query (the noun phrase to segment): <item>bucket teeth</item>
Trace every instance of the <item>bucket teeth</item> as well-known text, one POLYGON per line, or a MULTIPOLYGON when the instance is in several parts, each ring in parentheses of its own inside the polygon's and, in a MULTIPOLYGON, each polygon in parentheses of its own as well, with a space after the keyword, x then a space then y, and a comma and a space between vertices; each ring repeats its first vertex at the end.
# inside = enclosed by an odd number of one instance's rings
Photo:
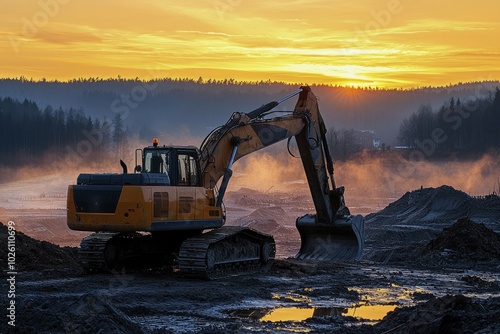
POLYGON ((350 261, 357 261, 361 259, 364 245, 364 220, 361 215, 337 217, 333 224, 323 224, 316 222, 316 215, 307 215, 297 219, 296 225, 301 237, 301 247, 299 253, 295 256, 300 259, 347 262, 350 261))

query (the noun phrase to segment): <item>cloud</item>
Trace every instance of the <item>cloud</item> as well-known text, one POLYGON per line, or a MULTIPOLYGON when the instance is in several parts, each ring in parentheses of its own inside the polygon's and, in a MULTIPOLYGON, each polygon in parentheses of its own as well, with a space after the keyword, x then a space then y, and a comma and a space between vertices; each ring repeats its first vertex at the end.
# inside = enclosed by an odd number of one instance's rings
MULTIPOLYGON (((376 24, 381 28, 365 31, 366 25, 377 20, 373 13, 380 16, 388 5, 387 0, 353 1, 297 0, 284 3, 268 1, 238 1, 202 2, 191 0, 183 2, 149 0, 143 3, 124 0, 119 4, 95 1, 68 3, 29 40, 16 39, 23 57, 8 52, 0 73, 13 73, 12 69, 22 69, 13 76, 26 75, 23 71, 42 69, 46 73, 64 73, 66 77, 95 76, 140 76, 157 63, 168 63, 178 77, 199 77, 220 79, 223 75, 240 80, 282 80, 288 82, 299 82, 306 78, 309 83, 342 83, 392 87, 448 84, 449 82, 475 81, 488 66, 493 76, 500 76, 500 69, 494 61, 498 60, 499 46, 491 41, 497 40, 500 24, 494 19, 500 5, 475 4, 473 16, 467 3, 445 0, 438 4, 430 0, 415 2, 401 1, 404 10, 376 24), (476 57, 481 64, 471 59, 476 57)), ((13 2, 8 15, 0 12, 0 33, 7 40, 0 40, 0 50, 13 51, 9 36, 21 36, 22 18, 30 19, 42 9, 35 3, 28 6, 13 2)))
POLYGON ((91 33, 76 32, 64 31, 40 31, 36 36, 38 40, 44 41, 50 43, 67 45, 71 44, 86 43, 99 43, 103 41, 102 38, 91 33))

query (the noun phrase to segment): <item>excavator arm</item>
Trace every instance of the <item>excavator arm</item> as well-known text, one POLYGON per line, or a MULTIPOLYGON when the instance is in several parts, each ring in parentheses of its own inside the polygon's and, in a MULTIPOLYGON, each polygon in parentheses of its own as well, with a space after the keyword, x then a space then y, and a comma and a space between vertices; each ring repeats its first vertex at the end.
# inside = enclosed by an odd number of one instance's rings
POLYGON ((203 183, 206 188, 214 188, 222 177, 216 205, 221 205, 232 171, 232 164, 241 157, 288 138, 295 137, 316 211, 316 215, 306 215, 297 219, 297 227, 301 236, 302 245, 297 257, 311 259, 334 260, 359 260, 362 254, 364 241, 364 219, 360 216, 351 216, 344 202, 344 187, 336 187, 333 176, 333 164, 326 138, 326 127, 319 111, 317 99, 309 87, 303 86, 297 91, 278 101, 271 102, 249 113, 234 113, 227 123, 209 134, 200 147, 200 163, 203 176, 203 183), (264 118, 265 114, 281 102, 299 93, 298 101, 293 111, 284 117, 264 118))
MULTIPOLYGON (((227 167, 242 157, 268 146, 298 134, 305 126, 306 120, 299 116, 290 113, 288 116, 265 119, 260 116, 270 110, 278 104, 278 101, 274 101, 263 106, 249 113, 243 113, 237 112, 233 114, 226 124, 212 131, 205 139, 200 147, 200 163, 203 176, 203 184, 205 188, 212 188, 216 185, 220 178, 226 174, 227 167)), ((288 97, 298 94, 300 90, 292 94, 288 97)))

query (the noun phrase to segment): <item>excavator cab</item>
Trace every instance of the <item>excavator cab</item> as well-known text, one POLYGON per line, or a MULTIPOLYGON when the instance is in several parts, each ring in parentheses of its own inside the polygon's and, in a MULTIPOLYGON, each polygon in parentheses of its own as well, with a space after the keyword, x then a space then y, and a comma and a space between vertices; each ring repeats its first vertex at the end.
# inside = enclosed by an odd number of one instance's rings
POLYGON ((201 186, 200 171, 197 148, 193 146, 158 146, 158 138, 153 138, 153 146, 149 146, 142 149, 136 150, 136 166, 135 171, 141 173, 157 173, 169 175, 170 185, 175 186, 201 186), (142 161, 142 165, 137 164, 138 159, 142 161))

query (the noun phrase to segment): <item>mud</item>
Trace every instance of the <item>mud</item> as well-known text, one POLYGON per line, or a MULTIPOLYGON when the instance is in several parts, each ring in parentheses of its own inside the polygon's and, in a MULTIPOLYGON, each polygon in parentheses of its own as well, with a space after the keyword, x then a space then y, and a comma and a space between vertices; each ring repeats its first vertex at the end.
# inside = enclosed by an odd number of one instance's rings
POLYGON ((442 256, 447 259, 455 261, 473 261, 480 262, 484 261, 488 262, 498 260, 500 260, 500 235, 487 228, 482 224, 478 224, 467 218, 462 218, 450 227, 445 229, 438 237, 430 242, 421 252, 421 256, 428 257, 442 256))
MULTIPOLYGON (((16 230, 15 239, 15 249, 16 269, 20 271, 41 270, 56 270, 54 269, 70 270, 77 272, 81 270, 81 266, 77 254, 77 249, 73 247, 61 247, 45 241, 37 240, 16 230)), ((8 229, 6 225, 0 223, 0 243, 4 246, 0 248, 0 267, 6 269, 7 267, 8 251, 7 247, 8 229)))
MULTIPOLYGON (((367 245, 363 261, 347 264, 297 260, 285 257, 298 250, 293 218, 310 205, 307 201, 296 202, 280 195, 253 194, 249 191, 239 197, 235 194, 229 205, 233 209, 232 224, 254 227, 275 235, 280 255, 268 272, 209 281, 195 280, 183 277, 173 267, 151 270, 133 270, 129 268, 109 274, 84 275, 75 261, 75 248, 63 247, 40 241, 18 233, 16 254, 19 254, 16 299, 16 328, 9 327, 4 319, 0 325, 1 332, 30 333, 295 333, 500 333, 500 245, 498 231, 500 227, 500 199, 496 196, 475 198, 447 186, 410 191, 379 212, 367 216, 367 245)), ((3 246, 7 231, 3 226, 0 230, 3 246)), ((0 289, 7 291, 6 280, 3 276, 0 289)), ((6 296, 2 292, 1 303, 6 306, 6 296)), ((1 260, 6 260, 4 250, 0 249, 1 260)))
POLYGON ((401 308, 396 311, 388 314, 384 321, 374 326, 375 332, 380 333, 388 332, 397 334, 400 333, 472 333, 496 333, 500 332, 500 323, 497 319, 500 317, 499 298, 492 298, 486 301, 477 301, 460 295, 452 296, 448 295, 440 298, 433 298, 430 300, 412 307, 401 308))

